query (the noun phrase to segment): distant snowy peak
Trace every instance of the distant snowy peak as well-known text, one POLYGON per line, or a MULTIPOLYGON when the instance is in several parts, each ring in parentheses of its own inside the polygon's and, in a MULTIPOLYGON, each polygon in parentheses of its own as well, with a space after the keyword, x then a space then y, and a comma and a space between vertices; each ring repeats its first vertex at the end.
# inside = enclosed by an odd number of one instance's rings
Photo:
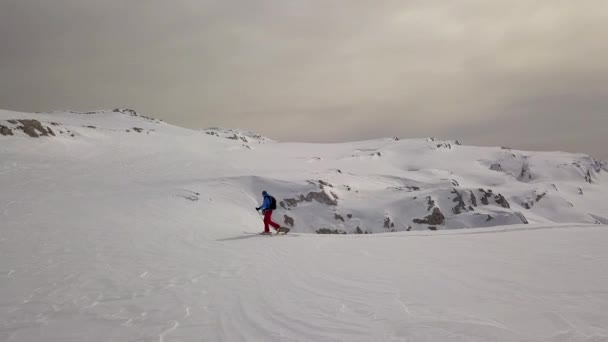
POLYGON ((0 110, 0 136, 13 137, 29 137, 33 138, 48 137, 62 137, 77 138, 81 136, 90 136, 89 132, 95 129, 98 133, 103 132, 144 133, 149 134, 155 132, 161 125, 165 131, 184 131, 185 129, 167 125, 163 121, 139 114, 135 111, 130 109, 114 109, 83 112, 73 111, 56 111, 44 113, 25 113, 0 110))
POLYGON ((276 142, 271 139, 255 133, 248 131, 236 129, 229 129, 223 128, 213 127, 211 128, 204 129, 201 131, 208 135, 231 140, 239 141, 247 144, 254 143, 265 143, 276 142))
POLYGON ((534 152, 503 150, 499 152, 495 153, 493 159, 485 159, 479 160, 480 164, 487 166, 489 170, 506 174, 521 182, 530 183, 541 181, 554 181, 579 179, 591 184, 597 180, 597 174, 603 171, 608 171, 608 164, 584 154, 575 154, 556 152, 534 152))

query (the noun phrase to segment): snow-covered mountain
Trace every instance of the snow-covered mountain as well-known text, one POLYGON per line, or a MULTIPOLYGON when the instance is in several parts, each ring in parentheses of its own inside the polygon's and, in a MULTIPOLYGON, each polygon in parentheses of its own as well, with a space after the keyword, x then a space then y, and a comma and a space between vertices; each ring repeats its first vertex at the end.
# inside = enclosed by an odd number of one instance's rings
POLYGON ((517 151, 507 148, 466 146, 457 141, 390 138, 339 144, 282 143, 250 132, 228 129, 192 130, 174 126, 124 108, 111 111, 32 113, 0 111, 0 275, 0 341, 75 340, 245 341, 558 340, 601 340, 607 338, 608 281, 606 244, 608 235, 608 164, 583 154, 517 151), (273 218, 293 230, 287 237, 268 238, 250 234, 263 230, 256 208, 261 202, 261 190, 267 190, 280 202, 273 218), (346 236, 324 236, 318 234, 350 234, 346 236), (508 235, 488 233, 509 230, 508 235))
POLYGON ((181 186, 212 200, 216 195, 210 184, 220 182, 227 184, 242 197, 249 199, 249 205, 241 206, 230 200, 224 205, 231 206, 235 216, 249 217, 252 205, 259 199, 262 189, 266 189, 278 199, 280 208, 275 214, 283 224, 290 226, 297 232, 314 233, 367 233, 485 227, 533 223, 587 223, 608 224, 608 203, 605 199, 608 187, 608 165, 587 155, 556 152, 533 152, 517 151, 506 148, 486 148, 462 145, 457 141, 442 141, 431 138, 403 140, 394 138, 339 144, 280 143, 250 132, 228 129, 208 129, 201 132, 177 127, 140 115, 131 110, 116 110, 107 112, 32 114, 1 112, 0 121, 5 143, 20 149, 38 144, 51 148, 68 147, 78 152, 70 164, 78 163, 82 154, 98 153, 105 156, 94 162, 106 164, 111 170, 115 165, 134 164, 144 156, 155 155, 154 169, 166 174, 159 177, 154 171, 138 177, 177 183, 189 179, 181 186), (24 138, 28 136, 42 136, 42 140, 34 142, 24 138), (174 169, 182 164, 181 172, 165 173, 167 169, 174 169), (127 156, 112 154, 125 149, 131 150, 127 156))

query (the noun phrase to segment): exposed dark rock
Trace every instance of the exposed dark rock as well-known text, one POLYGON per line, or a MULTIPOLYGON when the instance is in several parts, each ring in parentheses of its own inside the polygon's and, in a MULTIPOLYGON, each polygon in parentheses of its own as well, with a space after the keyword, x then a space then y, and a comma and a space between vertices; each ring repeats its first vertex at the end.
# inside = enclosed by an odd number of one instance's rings
POLYGON ((337 229, 333 230, 326 228, 321 228, 316 231, 317 234, 346 234, 346 232, 342 231, 337 229))
POLYGON ((435 202, 432 198, 431 196, 427 196, 427 211, 429 211, 433 208, 435 207, 435 202))
POLYGON ((411 226, 407 226, 409 227, 405 230, 407 231, 411 231, 412 227, 411 226))
POLYGON ((453 208, 452 207, 452 212, 457 215, 462 213, 463 211, 467 211, 467 209, 465 203, 461 194, 455 189, 450 193, 452 193, 456 195, 456 197, 452 201, 458 204, 453 208))
POLYGON ((357 226, 356 229, 356 233, 359 234, 363 234, 363 232, 359 226, 357 226))
POLYGON ((133 130, 139 133, 140 133, 144 130, 141 128, 137 127, 133 127, 133 130))
POLYGON ((578 189, 579 191, 579 195, 584 195, 582 188, 579 187, 578 189))
POLYGON ((504 196, 500 194, 499 194, 495 196, 495 200, 497 204, 504 208, 510 209, 510 205, 504 196))
POLYGON ((15 125, 19 124, 18 123, 18 121, 13 119, 9 120, 6 121, 12 124, 15 125))
POLYGON ((341 220, 339 221, 345 222, 344 218, 340 215, 336 213, 334 215, 334 219, 337 220, 341 220))
POLYGON ((325 186, 332 187, 333 189, 333 185, 329 183, 322 180, 320 180, 318 181, 321 186, 325 186))
POLYGON ((456 180, 452 179, 451 181, 453 186, 459 186, 459 182, 456 180))
POLYGON ((42 125, 38 120, 29 120, 23 119, 25 120, 17 120, 23 125, 17 128, 20 129, 29 136, 32 137, 47 136, 50 134, 49 133, 42 125))
POLYGON ((429 226, 428 229, 434 231, 438 230, 437 229, 437 227, 433 226, 429 226))
POLYGON ((85 126, 83 127, 94 129, 96 129, 96 126, 88 125, 90 126, 85 126))
POLYGON ((354 216, 351 214, 347 214, 347 218, 350 219, 354 216))
POLYGON ((539 202, 542 198, 546 196, 547 194, 548 193, 544 192, 541 194, 537 195, 535 200, 537 201, 535 202, 539 202))
POLYGON ((332 194, 331 198, 324 190, 319 192, 311 192, 306 195, 307 196, 301 195, 296 199, 294 198, 287 198, 283 200, 288 207, 296 207, 298 203, 316 201, 323 204, 334 206, 338 204, 337 200, 338 198, 336 194, 330 193, 332 194))
MULTIPOLYGON (((298 201, 297 199, 287 198, 288 199, 284 199, 284 203, 288 206, 292 207, 296 207, 298 203, 298 201)), ((280 202, 283 203, 283 201, 280 202)))
POLYGON ((490 215, 486 215, 488 216, 486 220, 486 222, 488 222, 494 220, 494 218, 490 215))
POLYGON ((470 191, 470 200, 471 204, 475 207, 477 207, 477 199, 473 191, 470 191))
POLYGON ((7 136, 12 136, 13 134, 12 130, 8 127, 1 125, 0 126, 0 135, 7 136))
POLYGON ((289 226, 292 227, 294 226, 294 219, 291 217, 287 215, 284 215, 284 223, 289 226))
POLYGON ((492 195, 492 193, 491 192, 487 192, 483 189, 480 188, 479 191, 482 193, 481 202, 484 205, 489 205, 489 200, 488 200, 492 195))
POLYGON ((305 200, 309 202, 313 200, 323 204, 335 206, 338 204, 337 201, 337 197, 336 195, 332 193, 333 196, 331 197, 324 191, 320 191, 322 192, 311 192, 306 196, 305 200))
POLYGON ((389 229, 390 227, 391 221, 389 217, 387 217, 384 219, 384 223, 383 225, 385 229, 389 229))
MULTIPOLYGON (((527 209, 530 209, 543 198, 547 195, 547 192, 543 192, 542 194, 536 194, 536 197, 535 197, 527 202, 522 203, 522 206, 527 209)), ((536 193, 536 191, 533 192, 536 193)))
POLYGON ((503 171, 502 167, 500 163, 495 163, 490 166, 490 170, 495 171, 503 172, 501 171, 503 171))
POLYGON ((432 214, 423 219, 414 219, 413 222, 419 224, 420 224, 443 225, 445 221, 445 217, 442 213, 439 208, 435 207, 433 210, 432 214))
POLYGON ((585 181, 591 184, 593 183, 591 175, 589 170, 587 170, 586 173, 585 177, 585 181))

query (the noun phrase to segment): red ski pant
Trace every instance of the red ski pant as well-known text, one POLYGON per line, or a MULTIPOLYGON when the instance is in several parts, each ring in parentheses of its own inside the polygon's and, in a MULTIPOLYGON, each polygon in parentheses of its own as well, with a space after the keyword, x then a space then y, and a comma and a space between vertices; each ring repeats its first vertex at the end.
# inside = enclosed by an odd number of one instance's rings
POLYGON ((275 222, 272 221, 272 210, 266 210, 264 213, 264 218, 265 232, 269 232, 269 225, 273 227, 276 231, 277 230, 280 228, 280 225, 275 222))

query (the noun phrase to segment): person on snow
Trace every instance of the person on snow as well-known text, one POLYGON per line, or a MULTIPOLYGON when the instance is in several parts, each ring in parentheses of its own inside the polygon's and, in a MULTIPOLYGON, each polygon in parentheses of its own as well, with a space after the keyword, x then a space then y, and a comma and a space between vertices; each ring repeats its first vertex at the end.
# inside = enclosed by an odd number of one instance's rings
POLYGON ((276 207, 276 199, 269 194, 265 191, 262 192, 263 198, 263 204, 259 207, 256 208, 257 211, 262 210, 264 217, 264 232, 261 234, 270 234, 269 225, 273 227, 278 233, 286 230, 272 220, 272 214, 276 207))

